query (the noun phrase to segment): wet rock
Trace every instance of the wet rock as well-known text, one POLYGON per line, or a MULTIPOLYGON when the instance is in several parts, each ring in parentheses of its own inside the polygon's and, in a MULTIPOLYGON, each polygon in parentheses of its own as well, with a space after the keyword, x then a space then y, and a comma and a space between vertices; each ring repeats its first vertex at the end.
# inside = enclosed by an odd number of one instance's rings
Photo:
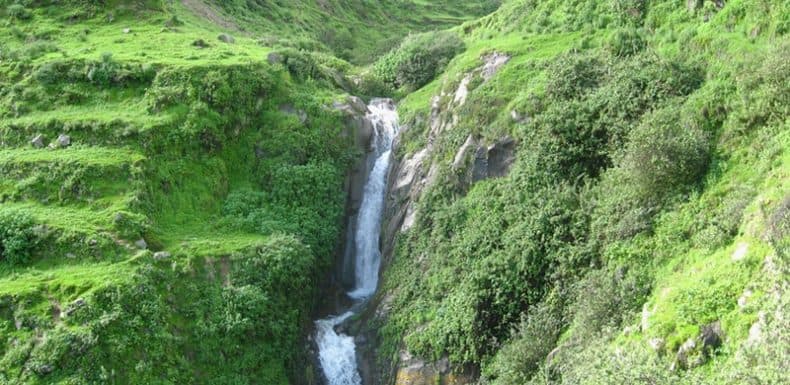
POLYGON ((165 260, 171 258, 171 253, 170 253, 166 251, 161 251, 154 253, 153 257, 154 259, 155 260, 160 261, 165 260))
POLYGON ((232 36, 226 33, 223 33, 218 36, 218 40, 225 43, 230 44, 234 44, 235 42, 235 38, 232 36))
POLYGON ((472 166, 472 183, 485 179, 503 177, 507 175, 512 165, 515 161, 515 153, 516 141, 509 137, 505 137, 488 147, 480 146, 475 150, 475 157, 472 166))
POLYGON ((365 102, 360 98, 356 96, 350 96, 348 99, 348 103, 352 108, 354 110, 358 113, 363 115, 368 113, 369 111, 367 106, 365 102))
POLYGON ((515 140, 509 137, 504 137, 488 148, 488 176, 494 178, 506 176, 515 160, 515 150, 516 144, 515 140))
POLYGON ((488 176, 488 159, 487 152, 486 148, 482 147, 478 147, 475 153, 475 156, 472 168, 472 183, 482 180, 486 179, 488 176))
POLYGON ((35 148, 41 148, 45 147, 44 140, 44 136, 40 134, 34 137, 31 141, 31 145, 35 148))

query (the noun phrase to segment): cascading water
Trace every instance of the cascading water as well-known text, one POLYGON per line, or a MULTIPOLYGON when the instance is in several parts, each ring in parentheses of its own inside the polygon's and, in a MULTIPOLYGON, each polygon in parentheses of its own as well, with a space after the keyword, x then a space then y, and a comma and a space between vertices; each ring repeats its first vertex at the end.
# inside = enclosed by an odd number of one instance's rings
MULTIPOLYGON (((392 101, 388 99, 374 99, 368 106, 368 118, 374 127, 373 144, 375 161, 365 185, 357 222, 355 237, 355 288, 346 294, 358 304, 363 302, 372 296, 376 290, 381 259, 379 244, 381 220, 391 158, 391 153, 393 141, 398 131, 398 116, 392 101)), ((353 337, 335 332, 335 327, 353 315, 353 311, 349 311, 341 315, 316 321, 316 340, 319 351, 319 361, 329 385, 361 385, 362 381, 357 367, 356 352, 353 337)))

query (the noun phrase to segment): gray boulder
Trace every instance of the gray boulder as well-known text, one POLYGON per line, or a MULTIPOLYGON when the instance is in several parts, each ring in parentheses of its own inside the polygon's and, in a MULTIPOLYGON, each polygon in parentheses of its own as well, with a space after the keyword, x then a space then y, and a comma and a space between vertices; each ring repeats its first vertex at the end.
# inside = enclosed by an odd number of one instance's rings
POLYGON ((701 336, 703 353, 707 355, 711 354, 713 351, 722 345, 724 334, 723 330, 722 330, 720 321, 716 321, 702 327, 701 332, 701 336))
POLYGON ((65 134, 60 134, 56 140, 57 146, 57 147, 62 148, 68 147, 71 143, 70 136, 65 134))
POLYGON ((43 135, 39 134, 38 133, 31 141, 31 145, 35 148, 41 148, 45 147, 43 135))
POLYGON ((272 52, 268 54, 267 59, 268 62, 273 65, 275 64, 279 64, 283 62, 283 58, 281 54, 274 52, 272 52))
POLYGON ((229 34, 223 33, 218 36, 218 40, 219 40, 222 42, 229 44, 234 44, 235 42, 235 38, 229 34))
POLYGON ((155 253, 154 252, 153 259, 159 261, 168 259, 171 257, 171 253, 170 253, 166 251, 160 251, 155 253))
POLYGON ((138 249, 145 250, 148 248, 147 242, 143 239, 142 238, 134 242, 134 244, 138 249))
POLYGON ((303 124, 307 122, 308 116, 305 111, 300 109, 296 109, 293 105, 289 104, 283 104, 279 106, 279 111, 285 114, 297 117, 299 121, 303 124))

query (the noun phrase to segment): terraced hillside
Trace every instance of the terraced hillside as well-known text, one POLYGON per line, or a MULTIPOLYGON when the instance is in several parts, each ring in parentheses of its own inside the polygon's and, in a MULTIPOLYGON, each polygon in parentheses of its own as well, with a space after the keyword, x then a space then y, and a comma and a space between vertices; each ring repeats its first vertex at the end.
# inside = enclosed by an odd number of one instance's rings
POLYGON ((0 304, 0 384, 171 383, 288 383, 294 379, 309 382, 314 376, 301 340, 340 233, 345 199, 344 176, 356 151, 343 113, 332 108, 333 101, 345 101, 344 92, 324 73, 340 74, 307 53, 295 59, 312 73, 266 60, 273 48, 261 46, 252 35, 220 35, 224 29, 179 4, 165 5, 155 2, 115 2, 39 2, 2 2, 3 37, 0 41, 0 304))

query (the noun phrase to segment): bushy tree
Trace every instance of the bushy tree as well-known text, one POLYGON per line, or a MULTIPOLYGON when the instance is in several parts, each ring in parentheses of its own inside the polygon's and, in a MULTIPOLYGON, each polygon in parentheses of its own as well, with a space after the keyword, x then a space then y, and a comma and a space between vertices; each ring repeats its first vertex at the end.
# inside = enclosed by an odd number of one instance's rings
POLYGON ((23 264, 29 261, 33 250, 37 243, 37 238, 34 228, 35 223, 33 217, 22 211, 13 210, 0 212, 0 260, 13 265, 23 264))
POLYGON ((415 90, 430 82, 444 69, 451 59, 464 50, 465 44, 455 33, 447 31, 440 31, 408 36, 399 47, 378 60, 373 67, 376 75, 395 88, 405 88, 409 90, 415 90))

